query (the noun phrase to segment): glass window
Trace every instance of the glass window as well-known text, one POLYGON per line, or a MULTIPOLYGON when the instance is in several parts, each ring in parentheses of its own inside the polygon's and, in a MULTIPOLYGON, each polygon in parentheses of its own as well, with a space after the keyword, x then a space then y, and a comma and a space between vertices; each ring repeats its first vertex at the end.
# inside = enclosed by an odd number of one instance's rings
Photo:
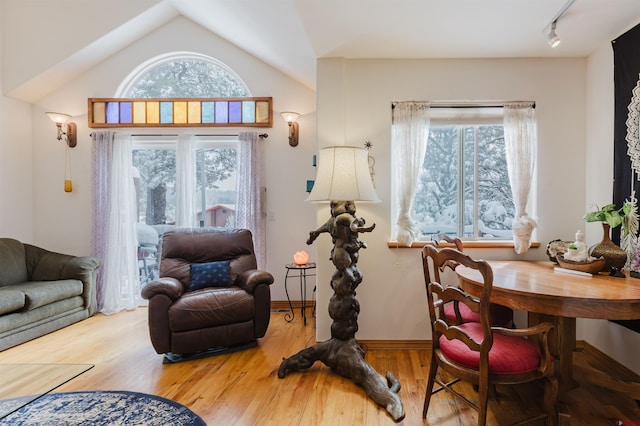
POLYGON ((251 96, 246 85, 232 70, 220 62, 208 57, 194 57, 184 56, 166 58, 156 62, 145 69, 143 73, 137 76, 125 93, 125 97, 138 98, 172 98, 179 97, 190 98, 213 97, 242 97, 251 96))
POLYGON ((508 175, 505 151, 504 130, 500 120, 478 118, 468 119, 469 123, 465 124, 464 112, 458 112, 455 120, 440 120, 436 111, 429 130, 428 144, 414 204, 412 215, 420 231, 420 240, 430 240, 433 235, 442 233, 467 239, 512 239, 511 227, 515 212, 508 175))
MULTIPOLYGON (((226 226, 233 227, 235 223, 237 152, 237 141, 209 141, 197 138, 194 169, 196 186, 192 188, 195 200, 195 212, 199 226, 226 226)), ((136 138, 133 154, 133 165, 135 169, 135 176, 138 212, 138 220, 149 225, 175 225, 176 213, 176 142, 136 138)))
POLYGON ((176 172, 176 152, 174 144, 164 144, 165 146, 155 144, 146 146, 137 144, 132 153, 132 160, 134 168, 134 180, 136 189, 138 218, 140 222, 150 225, 175 223, 175 194, 176 172))
MULTIPOLYGON (((170 129, 172 134, 134 136, 134 147, 132 155, 132 164, 134 168, 137 199, 140 280, 142 285, 158 276, 159 245, 163 233, 174 226, 176 221, 176 176, 181 172, 177 163, 176 147, 181 135, 191 130, 179 127, 170 129)), ((157 58, 141 66, 120 91, 120 95, 130 98, 185 98, 247 97, 251 95, 246 85, 234 72, 219 61, 202 55, 178 53, 157 58)), ((235 227, 236 189, 238 162, 237 136, 195 135, 195 153, 191 169, 195 175, 192 190, 194 222, 202 226, 235 227)), ((148 106, 149 102, 120 103, 118 107, 107 108, 111 114, 106 120, 123 120, 136 123, 136 117, 148 121, 191 123, 198 120, 209 121, 239 122, 241 102, 236 102, 232 110, 221 112, 219 103, 197 103, 198 117, 189 116, 189 100, 183 102, 157 102, 157 107, 150 112, 148 106)))
POLYGON ((206 145, 198 149, 196 155, 196 171, 197 193, 196 207, 198 226, 205 227, 211 226, 218 227, 235 227, 236 193, 236 177, 238 158, 238 151, 235 143, 207 143, 206 145))

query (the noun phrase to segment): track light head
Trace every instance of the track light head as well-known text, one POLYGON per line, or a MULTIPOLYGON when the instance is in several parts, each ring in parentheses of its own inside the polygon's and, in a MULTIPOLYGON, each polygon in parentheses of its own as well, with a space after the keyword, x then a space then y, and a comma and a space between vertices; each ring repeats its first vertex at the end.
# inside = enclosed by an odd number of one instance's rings
POLYGON ((553 48, 557 47, 560 44, 561 40, 559 36, 555 32, 557 21, 553 21, 551 24, 548 34, 548 39, 549 45, 553 48))

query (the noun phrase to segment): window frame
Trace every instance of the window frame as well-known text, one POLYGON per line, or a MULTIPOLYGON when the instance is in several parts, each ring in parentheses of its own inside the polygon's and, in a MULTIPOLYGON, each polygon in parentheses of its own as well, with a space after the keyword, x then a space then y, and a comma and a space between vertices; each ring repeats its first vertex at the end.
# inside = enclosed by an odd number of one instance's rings
MULTIPOLYGON (((456 124, 469 125, 488 125, 497 124, 503 126, 503 119, 504 103, 483 102, 479 103, 465 102, 455 102, 451 103, 439 102, 432 102, 430 110, 430 129, 435 126, 456 124), (456 114, 457 110, 466 111, 468 117, 464 118, 464 114, 456 114)), ((462 237, 465 247, 500 248, 514 248, 513 237, 498 236, 491 238, 462 237)), ((537 198, 536 194, 537 182, 537 172, 533 180, 531 194, 528 201, 527 209, 534 217, 537 210, 537 198)), ((432 243, 427 236, 421 233, 410 246, 418 248, 432 243)), ((478 235, 478 203, 475 199, 474 213, 474 236, 478 235)), ((393 237, 387 244, 389 248, 403 248, 393 237)), ((478 161, 478 150, 474 150, 474 171, 477 175, 478 161)), ((531 247, 539 247, 540 243, 536 241, 537 229, 535 229, 532 238, 531 247)), ((396 172, 392 169, 392 190, 397 190, 395 179, 396 172)), ((477 194, 478 179, 474 179, 474 193, 477 194)), ((391 213, 393 222, 397 213, 392 206, 391 213)), ((427 147, 427 155, 430 148, 427 147)))
MULTIPOLYGON (((131 135, 132 143, 132 151, 145 149, 166 150, 173 150, 177 156, 177 151, 179 140, 179 134, 139 135, 131 135)), ((194 144, 193 148, 196 152, 195 159, 194 171, 197 170, 198 157, 197 152, 202 149, 235 149, 239 155, 240 142, 235 135, 196 135, 194 137, 194 144)), ((199 200, 202 196, 200 191, 194 189, 194 197, 197 201, 194 207, 194 214, 199 207, 206 211, 206 204, 203 208, 199 200)), ((202 227, 196 216, 194 219, 198 226, 202 227)), ((197 185, 199 176, 194 177, 197 185)), ((238 177, 236 176, 236 188, 238 177)), ((176 178, 178 171, 176 168, 176 178)))

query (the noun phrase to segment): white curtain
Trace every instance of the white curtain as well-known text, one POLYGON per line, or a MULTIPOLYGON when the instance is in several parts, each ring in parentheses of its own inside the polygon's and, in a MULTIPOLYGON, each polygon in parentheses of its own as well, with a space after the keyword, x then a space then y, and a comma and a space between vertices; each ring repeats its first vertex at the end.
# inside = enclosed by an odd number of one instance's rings
POLYGON ((98 287, 98 303, 100 311, 105 314, 112 314, 125 309, 135 309, 140 302, 137 263, 136 212, 136 203, 132 164, 132 144, 130 136, 120 135, 110 131, 93 133, 94 187, 94 252, 102 258, 104 263, 101 272, 98 287))
POLYGON ((396 239, 402 246, 410 246, 417 237, 418 231, 411 216, 411 212, 426 151, 430 124, 430 102, 393 102, 392 127, 392 168, 395 174, 395 187, 393 204, 398 217, 396 221, 397 229, 396 239))
POLYGON ((515 217, 512 225, 515 253, 522 254, 527 252, 531 244, 531 235, 537 224, 536 220, 528 215, 527 206, 532 185, 537 154, 537 130, 533 103, 510 103, 504 105, 504 131, 508 173, 515 207, 515 217))
POLYGON ((259 269, 266 269, 266 213, 265 209, 266 193, 264 170, 264 153, 263 140, 259 138, 256 132, 239 132, 239 146, 237 184, 236 227, 249 229, 252 233, 254 242, 254 249, 259 269))
POLYGON ((176 227, 192 227, 196 226, 195 202, 194 195, 196 186, 195 175, 195 166, 196 162, 195 157, 195 139, 194 135, 180 135, 177 146, 176 159, 176 227))

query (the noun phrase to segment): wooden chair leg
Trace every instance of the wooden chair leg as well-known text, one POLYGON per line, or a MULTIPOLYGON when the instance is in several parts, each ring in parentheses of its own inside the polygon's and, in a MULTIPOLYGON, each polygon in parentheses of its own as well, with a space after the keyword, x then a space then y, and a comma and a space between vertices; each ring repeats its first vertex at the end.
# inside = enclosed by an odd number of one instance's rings
POLYGON ((545 382, 545 386, 543 407, 547 415, 546 422, 546 426, 556 426, 559 420, 558 413, 557 401, 559 386, 557 378, 555 376, 551 376, 546 378, 545 382))
POLYGON ((432 355, 428 381, 425 397, 423 409, 423 419, 427 419, 427 413, 433 391, 436 376, 438 368, 438 365, 434 355, 432 355))
POLYGON ((484 377, 480 376, 479 390, 478 397, 479 397, 478 406, 478 426, 485 426, 488 408, 489 388, 488 381, 488 377, 484 377))

